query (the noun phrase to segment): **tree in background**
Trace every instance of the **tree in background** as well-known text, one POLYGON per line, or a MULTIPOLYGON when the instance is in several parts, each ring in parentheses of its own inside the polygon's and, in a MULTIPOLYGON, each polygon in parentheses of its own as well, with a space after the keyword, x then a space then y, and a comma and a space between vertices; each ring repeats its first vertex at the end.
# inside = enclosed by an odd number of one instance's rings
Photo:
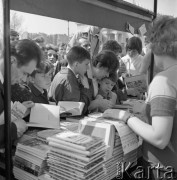
POLYGON ((21 32, 22 30, 22 25, 24 20, 23 16, 20 16, 17 12, 11 11, 10 12, 10 28, 16 30, 14 31, 21 32))

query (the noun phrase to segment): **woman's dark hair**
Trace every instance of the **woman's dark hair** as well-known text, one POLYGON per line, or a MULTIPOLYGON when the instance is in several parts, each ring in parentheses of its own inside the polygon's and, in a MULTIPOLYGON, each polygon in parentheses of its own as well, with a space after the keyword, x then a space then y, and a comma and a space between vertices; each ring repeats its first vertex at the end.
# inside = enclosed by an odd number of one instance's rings
POLYGON ((17 64, 19 67, 22 66, 26 65, 33 60, 37 62, 37 67, 38 67, 41 61, 42 56, 41 51, 39 47, 34 41, 28 39, 25 39, 17 41, 11 43, 11 56, 15 56, 17 59, 17 64))
POLYGON ((119 62, 115 54, 116 53, 111 52, 113 51, 103 50, 105 51, 102 51, 97 55, 94 57, 93 62, 93 66, 96 67, 99 63, 99 67, 107 68, 109 73, 112 72, 116 72, 119 67, 119 62))
POLYGON ((122 48, 120 44, 115 40, 110 40, 106 41, 103 45, 102 50, 108 50, 113 51, 116 55, 118 53, 122 53, 122 48))
POLYGON ((34 77, 36 73, 42 73, 47 74, 50 70, 54 68, 54 65, 48 60, 44 60, 46 61, 41 61, 41 62, 38 68, 37 68, 32 72, 31 76, 34 77))
POLYGON ((75 46, 71 48, 67 54, 67 59, 69 64, 71 65, 75 62, 83 63, 81 62, 85 61, 83 60, 90 59, 90 55, 89 52, 82 47, 78 46, 75 46))
POLYGON ((136 36, 132 37, 128 40, 126 47, 126 51, 131 50, 137 50, 140 55, 142 51, 142 42, 140 38, 138 37, 134 37, 136 36))

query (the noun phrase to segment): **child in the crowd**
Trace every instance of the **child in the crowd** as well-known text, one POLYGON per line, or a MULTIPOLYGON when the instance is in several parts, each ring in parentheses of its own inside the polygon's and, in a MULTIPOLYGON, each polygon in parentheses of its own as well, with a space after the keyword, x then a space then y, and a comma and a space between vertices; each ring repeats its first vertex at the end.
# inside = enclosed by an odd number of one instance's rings
POLYGON ((113 105, 115 105, 117 100, 117 97, 116 92, 115 94, 112 90, 113 88, 116 84, 117 78, 116 74, 112 74, 108 77, 106 77, 102 79, 99 83, 99 87, 98 94, 96 97, 96 98, 100 98, 110 100, 113 105))
POLYGON ((102 50, 109 50, 114 52, 118 59, 119 63, 119 68, 117 72, 118 79, 115 86, 114 85, 113 91, 116 92, 117 96, 118 96, 116 104, 121 104, 121 101, 123 101, 127 100, 127 95, 126 88, 123 75, 126 71, 126 67, 124 63, 123 62, 120 57, 121 57, 122 49, 121 45, 115 40, 110 40, 106 41, 103 45, 102 50))
POLYGON ((69 101, 84 102, 85 104, 84 111, 83 109, 83 114, 87 112, 88 107, 92 98, 93 90, 93 86, 86 76, 84 76, 88 68, 90 61, 90 55, 88 51, 83 48, 78 46, 75 46, 70 49, 71 50, 67 53, 68 67, 62 68, 61 71, 57 73, 53 80, 49 93, 49 97, 52 97, 56 102, 57 103, 60 101, 69 101))
POLYGON ((34 103, 38 103, 49 104, 48 95, 47 96, 47 91, 50 87, 51 83, 51 79, 53 74, 53 65, 50 61, 46 60, 41 62, 40 67, 33 71, 29 78, 29 86, 31 90, 32 96, 32 100, 34 103))

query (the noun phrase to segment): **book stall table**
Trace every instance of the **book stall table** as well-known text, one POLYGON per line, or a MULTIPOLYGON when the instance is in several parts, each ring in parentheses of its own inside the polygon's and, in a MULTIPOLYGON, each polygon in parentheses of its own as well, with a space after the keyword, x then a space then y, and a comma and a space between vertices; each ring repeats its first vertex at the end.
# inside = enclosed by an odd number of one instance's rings
POLYGON ((35 129, 24 134, 23 138, 21 140, 17 145, 16 158, 13 158, 17 161, 14 165, 14 174, 17 179, 36 179, 47 180, 62 179, 66 180, 71 179, 76 180, 80 179, 89 180, 101 179, 106 180, 114 180, 121 176, 122 179, 131 179, 127 173, 123 168, 127 166, 126 162, 134 163, 128 171, 130 173, 136 170, 138 160, 141 156, 140 152, 142 143, 133 131, 128 126, 121 122, 108 119, 98 118, 91 115, 86 117, 69 117, 64 120, 60 119, 60 129, 54 130, 43 130, 35 129), (54 138, 50 138, 57 134, 58 136, 64 132, 68 131, 69 128, 69 132, 78 133, 90 137, 96 137, 102 139, 102 145, 98 149, 90 151, 81 147, 77 151, 77 145, 75 149, 70 148, 70 144, 64 140, 54 138), (30 143, 39 145, 42 141, 42 146, 35 153, 34 149, 24 147, 24 144, 20 145, 19 144, 24 141, 30 143), (27 159, 33 161, 32 163, 21 160, 28 157, 24 155, 26 153, 32 157, 27 159), (19 162, 24 163, 28 168, 21 165, 19 162), (46 145, 46 138, 48 138, 49 145, 46 145), (40 143, 36 143, 36 137, 40 143), (107 147, 104 152, 105 145, 107 147), (37 156, 38 160, 35 159, 37 156))

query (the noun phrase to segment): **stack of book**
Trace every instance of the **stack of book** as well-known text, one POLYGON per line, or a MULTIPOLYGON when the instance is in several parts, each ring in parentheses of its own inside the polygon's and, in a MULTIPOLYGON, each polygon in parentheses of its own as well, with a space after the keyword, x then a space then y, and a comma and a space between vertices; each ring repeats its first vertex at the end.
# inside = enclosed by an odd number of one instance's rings
POLYGON ((51 150, 48 156, 48 160, 47 160, 49 168, 49 171, 51 178, 55 179, 72 180, 102 180, 105 174, 104 173, 103 166, 106 147, 101 138, 83 135, 79 133, 69 132, 71 131, 65 131, 65 132, 57 134, 46 139, 49 141, 49 145, 51 146, 51 150))
POLYGON ((14 159, 14 166, 13 170, 15 178, 21 180, 38 180, 38 177, 44 173, 47 169, 47 155, 50 150, 50 147, 42 141, 38 139, 34 138, 30 138, 32 139, 23 140, 25 141, 18 143, 17 148, 14 159))
POLYGON ((101 117, 97 117, 95 118, 91 117, 87 117, 80 121, 79 129, 79 133, 80 132, 87 135, 94 135, 94 136, 102 138, 105 143, 105 144, 109 146, 108 150, 105 156, 104 168, 106 173, 105 178, 105 179, 110 180, 117 176, 117 174, 119 166, 123 169, 119 170, 123 173, 124 169, 123 167, 127 167, 129 163, 133 163, 133 165, 136 165, 137 161, 138 139, 135 133, 124 123, 120 121, 116 120, 111 120, 101 117))
POLYGON ((134 163, 135 166, 137 162, 137 158, 138 142, 138 138, 136 134, 125 124, 123 123, 119 123, 119 126, 117 126, 118 132, 120 138, 123 151, 123 162, 126 163, 134 163))
POLYGON ((117 131, 115 134, 115 136, 113 150, 112 157, 109 159, 105 161, 104 167, 106 171, 106 179, 109 180, 110 180, 117 176, 118 166, 118 162, 123 162, 123 151, 121 143, 120 137, 117 131))

